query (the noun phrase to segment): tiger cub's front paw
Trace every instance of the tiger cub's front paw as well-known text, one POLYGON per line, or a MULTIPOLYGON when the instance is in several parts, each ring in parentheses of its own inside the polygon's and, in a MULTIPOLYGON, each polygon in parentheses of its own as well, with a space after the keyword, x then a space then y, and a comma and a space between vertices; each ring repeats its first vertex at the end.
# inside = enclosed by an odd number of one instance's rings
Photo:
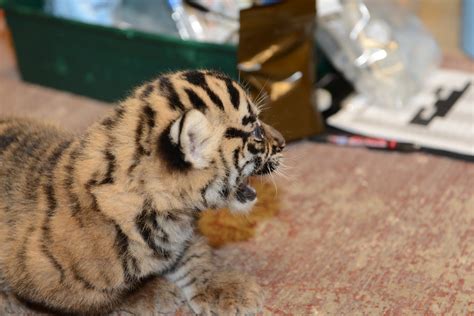
POLYGON ((201 315, 252 315, 261 311, 263 307, 263 291, 253 278, 249 277, 238 272, 219 272, 213 275, 212 279, 204 286, 190 299, 189 304, 194 313, 201 315))

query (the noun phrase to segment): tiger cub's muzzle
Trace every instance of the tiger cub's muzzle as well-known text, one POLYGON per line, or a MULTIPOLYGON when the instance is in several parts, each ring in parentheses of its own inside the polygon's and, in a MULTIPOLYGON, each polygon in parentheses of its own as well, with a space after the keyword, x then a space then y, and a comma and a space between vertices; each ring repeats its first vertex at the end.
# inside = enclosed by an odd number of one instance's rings
POLYGON ((268 135, 269 141, 271 145, 269 149, 270 153, 268 158, 259 169, 254 172, 253 175, 266 175, 271 173, 276 170, 280 163, 280 160, 282 156, 281 152, 282 152, 286 145, 286 141, 280 132, 279 132, 274 128, 267 124, 263 123, 262 125, 264 129, 266 135, 268 135))
MULTIPOLYGON (((261 165, 257 169, 253 171, 251 175, 266 175, 271 173, 276 170, 280 163, 280 159, 282 158, 282 152, 286 144, 284 137, 274 128, 266 124, 262 123, 265 136, 265 142, 267 142, 267 149, 261 156, 257 156, 256 159, 261 159, 262 161, 261 165), (266 158, 266 160, 262 159, 266 158)), ((236 191, 235 196, 239 204, 246 205, 251 205, 256 201, 257 195, 256 190, 251 186, 249 184, 248 178, 245 178, 239 185, 236 191)))

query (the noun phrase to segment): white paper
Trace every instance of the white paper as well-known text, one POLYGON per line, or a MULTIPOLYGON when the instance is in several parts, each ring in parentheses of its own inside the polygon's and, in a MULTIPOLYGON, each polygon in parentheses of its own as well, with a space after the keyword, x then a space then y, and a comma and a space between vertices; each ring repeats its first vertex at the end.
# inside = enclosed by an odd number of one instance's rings
POLYGON ((341 0, 317 0, 316 3, 318 17, 321 17, 342 11, 342 5, 340 1, 341 0))
POLYGON ((351 98, 340 111, 328 119, 328 124, 337 128, 358 134, 396 140, 416 144, 427 148, 443 150, 466 155, 474 156, 474 74, 470 73, 450 70, 440 69, 428 79, 424 89, 406 106, 400 109, 391 109, 373 105, 368 105, 365 99, 359 95, 351 98))

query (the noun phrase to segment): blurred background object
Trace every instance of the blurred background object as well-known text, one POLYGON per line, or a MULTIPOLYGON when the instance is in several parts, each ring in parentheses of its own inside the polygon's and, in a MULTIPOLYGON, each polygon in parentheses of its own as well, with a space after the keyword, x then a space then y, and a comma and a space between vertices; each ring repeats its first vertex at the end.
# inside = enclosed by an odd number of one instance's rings
POLYGON ((474 58, 474 0, 463 0, 462 15, 462 45, 465 52, 472 58, 474 58))
MULTIPOLYGON (((237 78, 236 63, 236 46, 222 44, 204 43, 181 39, 175 36, 144 32, 133 28, 123 28, 86 23, 51 15, 46 10, 42 1, 18 0, 0 0, 0 4, 6 8, 6 18, 11 32, 20 73, 23 80, 110 102, 114 102, 124 97, 131 88, 164 72, 188 68, 201 68, 216 69, 237 78)), ((136 8, 130 7, 121 12, 126 16, 136 8)), ((154 1, 154 11, 159 7, 154 1)))
POLYGON ((430 76, 425 84, 403 109, 388 109, 371 105, 363 95, 353 95, 345 99, 343 108, 326 120, 329 125, 352 133, 398 141, 411 144, 412 149, 420 149, 447 155, 474 162, 474 73, 470 72, 439 69, 430 76))
POLYGON ((420 21, 414 14, 390 1, 354 0, 339 1, 329 0, 318 1, 319 14, 317 40, 322 49, 339 71, 343 72, 346 78, 352 82, 358 92, 366 96, 371 104, 379 106, 400 108, 407 104, 409 99, 415 95, 423 85, 427 76, 438 66, 441 56, 438 46, 432 37, 424 28, 420 21))
POLYGON ((435 38, 441 47, 444 54, 446 55, 463 56, 460 33, 461 27, 461 23, 462 7, 461 9, 462 0, 451 0, 447 1, 443 0, 418 0, 419 2, 417 13, 425 26, 435 37, 435 38))
MULTIPOLYGON (((468 160, 474 160, 474 94, 473 90, 474 76, 473 72, 453 72, 437 68, 442 55, 433 37, 424 27, 421 20, 413 14, 422 10, 423 6, 419 1, 328 0, 319 0, 318 4, 319 12, 318 29, 316 38, 323 51, 333 64, 355 88, 356 92, 353 96, 345 90, 343 100, 338 100, 323 112, 327 124, 344 132, 408 143, 414 148, 445 154, 468 160)), ((333 75, 329 99, 334 99, 342 93, 341 84, 336 88, 334 82, 342 81, 333 75)), ((317 85, 321 89, 328 85, 327 75, 321 77, 317 85)), ((331 140, 324 136, 319 139, 331 140)), ((320 93, 317 97, 325 96, 320 93)))
POLYGON ((46 12, 61 17, 89 23, 103 25, 107 26, 114 25, 115 16, 115 12, 121 4, 122 0, 91 0, 75 1, 67 0, 63 1, 53 0, 46 0, 44 7, 46 12))
POLYGON ((237 37, 239 9, 249 6, 249 1, 223 0, 218 1, 212 0, 160 0, 156 1, 140 0, 46 0, 45 7, 46 12, 55 16, 66 18, 82 22, 124 29, 130 29, 157 34, 179 37, 184 40, 191 40, 220 43, 237 43, 237 37))
POLYGON ((258 105, 266 107, 262 114, 263 120, 271 122, 284 136, 289 141, 321 133, 323 129, 323 123, 319 112, 315 110, 313 91, 315 83, 315 49, 313 40, 316 15, 315 3, 307 0, 294 0, 292 1, 276 1, 271 5, 256 5, 240 12, 240 24, 237 67, 242 81, 246 83, 249 91, 258 105))

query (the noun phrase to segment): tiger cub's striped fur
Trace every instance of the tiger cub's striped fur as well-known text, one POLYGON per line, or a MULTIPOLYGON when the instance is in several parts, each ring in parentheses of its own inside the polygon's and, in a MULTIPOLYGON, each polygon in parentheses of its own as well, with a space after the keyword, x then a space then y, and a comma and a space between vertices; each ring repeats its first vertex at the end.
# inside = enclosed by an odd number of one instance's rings
POLYGON ((188 71, 164 75, 138 88, 107 117, 88 129, 82 137, 75 137, 54 127, 26 120, 0 120, 0 275, 14 294, 25 302, 46 307, 59 313, 100 314, 119 309, 127 310, 140 315, 171 311, 185 301, 195 313, 241 314, 257 312, 262 306, 262 292, 253 279, 234 272, 217 271, 213 266, 211 251, 205 240, 195 230, 196 218, 201 210, 227 206, 237 212, 247 212, 257 200, 255 192, 246 182, 248 176, 272 172, 278 165, 285 142, 279 132, 258 120, 258 110, 238 84, 222 74, 208 71, 188 71))

